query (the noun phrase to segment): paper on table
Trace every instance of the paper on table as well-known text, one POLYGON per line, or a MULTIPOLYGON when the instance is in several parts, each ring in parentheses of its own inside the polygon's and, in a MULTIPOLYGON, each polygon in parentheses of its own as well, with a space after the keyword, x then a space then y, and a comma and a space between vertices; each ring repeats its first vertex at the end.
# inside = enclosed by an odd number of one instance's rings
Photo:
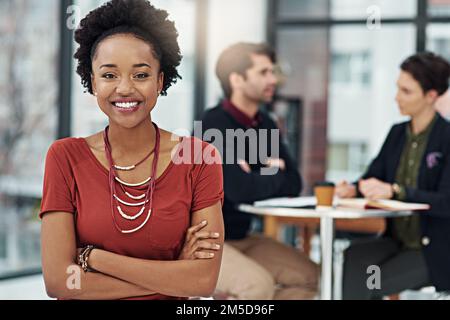
POLYGON ((368 209, 371 208, 375 208, 394 211, 411 210, 411 211, 420 210, 429 210, 431 205, 419 203, 411 203, 394 200, 369 200, 362 198, 355 198, 353 199, 339 199, 336 204, 343 207, 364 208, 368 209))
POLYGON ((316 204, 316 198, 314 197, 281 197, 279 198, 275 198, 259 201, 254 202, 253 206, 258 207, 290 207, 294 208, 311 206, 315 206, 316 204))

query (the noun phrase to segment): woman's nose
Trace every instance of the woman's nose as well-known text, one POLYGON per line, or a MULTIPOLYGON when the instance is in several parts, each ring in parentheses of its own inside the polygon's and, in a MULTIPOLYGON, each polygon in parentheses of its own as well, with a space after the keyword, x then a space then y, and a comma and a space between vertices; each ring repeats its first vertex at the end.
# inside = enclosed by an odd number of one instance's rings
POLYGON ((124 95, 128 95, 133 92, 134 88, 132 83, 129 79, 125 78, 123 78, 120 82, 116 89, 116 92, 119 94, 124 95))

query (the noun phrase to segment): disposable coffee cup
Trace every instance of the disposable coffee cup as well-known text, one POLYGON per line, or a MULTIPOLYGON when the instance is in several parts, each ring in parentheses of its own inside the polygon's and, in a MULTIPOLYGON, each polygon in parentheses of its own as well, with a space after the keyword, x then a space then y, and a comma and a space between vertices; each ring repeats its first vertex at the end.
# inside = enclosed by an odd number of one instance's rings
POLYGON ((317 206, 321 206, 330 207, 333 205, 333 200, 335 188, 335 184, 331 182, 323 181, 325 182, 319 182, 314 185, 314 191, 317 202, 317 206))

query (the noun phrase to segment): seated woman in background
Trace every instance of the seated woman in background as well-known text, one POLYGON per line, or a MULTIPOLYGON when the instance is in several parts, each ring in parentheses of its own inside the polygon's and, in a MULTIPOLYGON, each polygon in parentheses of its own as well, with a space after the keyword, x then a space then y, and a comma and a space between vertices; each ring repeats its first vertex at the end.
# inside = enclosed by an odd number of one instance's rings
POLYGON ((417 213, 411 216, 388 219, 386 234, 381 238, 355 242, 345 251, 343 294, 343 299, 372 299, 431 284, 439 291, 450 291, 450 124, 435 111, 434 105, 438 97, 446 92, 449 85, 450 64, 441 57, 429 52, 416 54, 406 59, 401 65, 397 85, 398 89, 396 98, 401 114, 409 116, 410 120, 392 127, 380 151, 358 183, 352 184, 341 182, 336 189, 336 195, 343 198, 362 196, 371 199, 395 199, 408 202, 426 203, 431 206, 431 210, 417 213), (379 266, 381 271, 381 288, 370 290, 367 285, 368 276, 367 269, 370 265, 379 266))
POLYGON ((74 57, 79 61, 77 70, 87 91, 95 95, 100 109, 109 118, 109 125, 104 130, 86 138, 68 138, 56 141, 49 149, 46 160, 42 206, 40 215, 42 219, 42 263, 45 285, 49 296, 61 299, 171 299, 211 295, 215 288, 219 272, 224 232, 221 205, 223 194, 221 161, 213 157, 219 152, 200 140, 190 137, 181 138, 159 128, 151 119, 151 113, 158 100, 179 77, 177 69, 181 59, 174 24, 167 19, 167 12, 156 9, 145 0, 113 0, 88 13, 74 35, 79 47, 74 57), (214 161, 205 161, 203 154, 211 155, 214 161), (182 153, 184 162, 173 159, 182 153))

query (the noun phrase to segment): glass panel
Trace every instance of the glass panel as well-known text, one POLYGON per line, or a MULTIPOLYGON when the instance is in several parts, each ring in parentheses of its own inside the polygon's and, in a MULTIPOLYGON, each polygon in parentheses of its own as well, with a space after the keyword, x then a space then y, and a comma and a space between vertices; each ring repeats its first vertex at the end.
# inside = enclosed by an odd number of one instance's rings
POLYGON ((394 99, 396 91, 396 80, 398 75, 399 65, 403 59, 414 52, 415 42, 415 28, 411 25, 396 25, 394 26, 383 26, 382 30, 370 31, 362 26, 336 26, 331 28, 330 41, 331 60, 328 93, 329 97, 328 110, 328 135, 329 151, 327 178, 333 180, 348 179, 352 180, 357 178, 365 169, 367 165, 377 153, 391 125, 402 118, 399 113, 394 99))
POLYGON ((390 18, 405 18, 414 17, 417 13, 417 0, 398 0, 394 1, 390 0, 333 0, 331 3, 331 17, 335 19, 360 19, 373 18, 378 15, 383 19, 390 18))
POLYGON ((317 18, 350 19, 365 19, 373 16, 379 13, 382 18, 391 18, 400 17, 398 18, 413 17, 417 12, 417 0, 397 0, 395 1, 387 0, 301 0, 279 0, 279 18, 299 18, 306 19, 317 18))
POLYGON ((450 0, 428 0, 428 15, 436 17, 450 16, 450 0))
MULTIPOLYGON (((151 2, 155 7, 168 11, 170 20, 174 21, 179 34, 178 40, 183 57, 182 62, 178 69, 180 74, 184 78, 170 88, 166 97, 159 98, 156 108, 152 112, 152 119, 161 127, 168 130, 174 130, 182 128, 192 131, 193 107, 194 69, 195 29, 195 2, 188 0, 155 0, 151 2), (178 116, 173 117, 174 113, 178 116)), ((108 120, 98 107, 96 101, 90 94, 84 93, 84 89, 81 85, 79 76, 75 73, 76 65, 76 61, 74 61, 73 84, 72 92, 73 112, 72 136, 87 136, 102 130, 107 124, 108 120)), ((80 9, 82 18, 91 10, 106 2, 105 0, 77 0, 76 4, 80 9)), ((74 49, 76 51, 76 42, 74 49)))
POLYGON ((427 43, 426 45, 428 50, 441 55, 450 61, 450 24, 430 24, 427 28, 427 43))
POLYGON ((0 276, 11 273, 20 272, 40 267, 40 224, 37 218, 40 203, 45 156, 48 148, 56 137, 58 77, 57 67, 59 43, 58 15, 59 1, 55 0, 42 1, 26 0, 2 0, 0 4, 0 77, 0 146, 0 276))
POLYGON ((298 128, 291 128, 291 130, 300 132, 300 141, 297 142, 301 148, 300 153, 301 170, 305 185, 304 192, 308 195, 314 182, 323 179, 325 166, 326 130, 327 85, 329 52, 328 47, 328 28, 322 28, 307 28, 285 29, 280 30, 277 35, 277 47, 278 60, 282 75, 279 94, 284 97, 300 99, 301 105, 302 121, 298 124, 298 128))
POLYGON ((282 83, 280 90, 283 95, 290 96, 300 96, 305 104, 310 103, 317 99, 324 99, 323 93, 326 92, 326 84, 328 55, 327 32, 326 28, 307 28, 309 29, 282 30, 278 32, 277 39, 278 46, 277 50, 278 62, 282 72, 286 78, 282 83))
MULTIPOLYGON (((450 61, 450 24, 432 24, 428 26, 427 31, 427 50, 431 51, 440 55, 450 61)), ((450 120, 450 88, 446 93, 437 100, 436 104, 436 108, 441 114, 441 115, 450 120)))
POLYGON ((328 17, 329 11, 329 0, 279 0, 278 2, 279 18, 324 18, 328 17))
POLYGON ((267 7, 267 0, 208 0, 207 19, 208 28, 206 37, 205 78, 204 88, 205 90, 205 103, 204 108, 211 108, 217 105, 219 101, 223 98, 223 91, 215 72, 216 65, 219 57, 223 50, 229 46, 238 42, 255 42, 257 43, 266 41, 267 7), (230 17, 232 17, 232 23, 230 23, 230 17))

